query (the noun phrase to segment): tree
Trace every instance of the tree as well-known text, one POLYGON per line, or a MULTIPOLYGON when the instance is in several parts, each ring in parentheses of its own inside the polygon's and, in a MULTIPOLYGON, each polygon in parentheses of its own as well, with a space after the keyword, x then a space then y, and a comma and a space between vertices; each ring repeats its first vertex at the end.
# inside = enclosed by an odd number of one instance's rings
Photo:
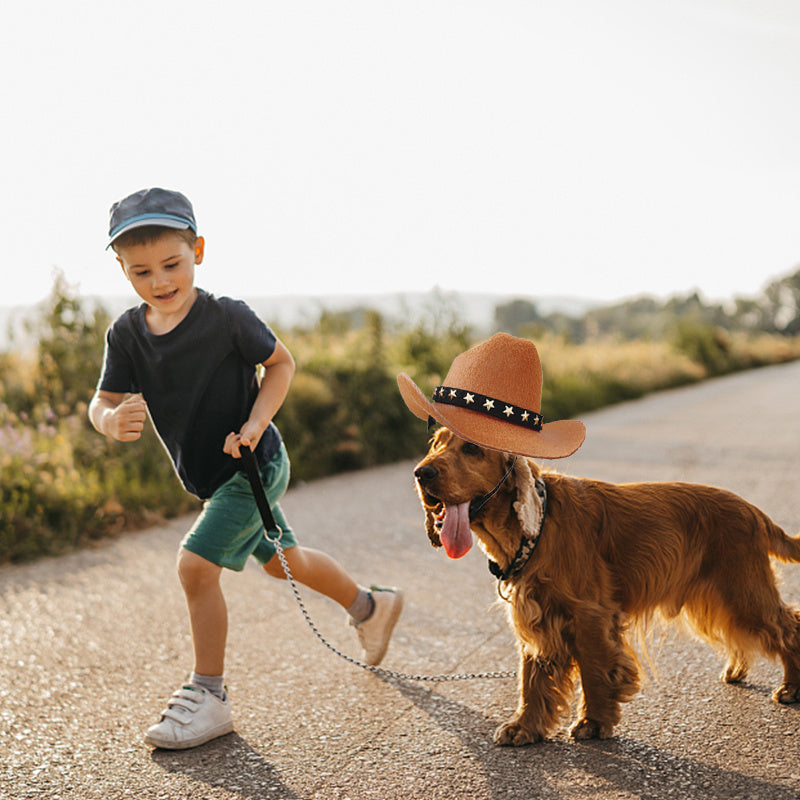
POLYGON ((501 331, 516 335, 520 335, 525 329, 542 322, 543 319, 534 303, 523 299, 516 299, 509 302, 496 305, 494 315, 494 326, 496 331, 501 331))

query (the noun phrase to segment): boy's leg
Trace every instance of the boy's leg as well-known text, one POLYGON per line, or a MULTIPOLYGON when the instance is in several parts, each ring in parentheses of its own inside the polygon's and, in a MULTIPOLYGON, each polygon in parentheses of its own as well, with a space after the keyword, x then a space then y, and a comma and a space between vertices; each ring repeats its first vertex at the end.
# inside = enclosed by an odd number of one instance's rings
MULTIPOLYGON (((359 639, 364 650, 364 661, 370 665, 377 665, 384 657, 395 625, 401 613, 403 604, 403 593, 397 589, 372 587, 368 590, 360 587, 334 559, 323 552, 295 545, 283 551, 294 579, 338 602, 351 615, 351 623, 356 627, 359 639)), ((286 576, 279 558, 273 557, 264 566, 265 571, 273 577, 282 578, 286 576)))
MULTIPOLYGON (((402 609, 403 601, 402 592, 395 589, 364 589, 356 583, 336 560, 323 552, 298 546, 292 530, 278 501, 288 486, 289 472, 289 460, 283 445, 268 467, 262 471, 262 478, 275 521, 282 532, 280 539, 283 552, 293 577, 299 582, 332 599, 346 610, 357 629, 359 639, 364 649, 364 660, 371 665, 377 665, 385 654, 394 627, 402 609)), ((281 562, 275 555, 276 549, 270 538, 265 536, 252 553, 269 575, 279 578, 286 578, 281 562)))
MULTIPOLYGON (((347 610, 355 601, 361 588, 334 559, 323 552, 309 548, 295 546, 283 551, 293 577, 302 584, 330 598, 347 610)), ((274 557, 264 565, 265 571, 273 577, 284 579, 285 575, 283 567, 279 559, 274 557)))
POLYGON ((184 592, 189 613, 194 654, 194 674, 201 679, 182 687, 174 693, 160 720, 148 730, 145 739, 148 744, 167 749, 182 749, 196 746, 233 730, 233 725, 230 704, 224 691, 221 697, 208 687, 222 681, 227 630, 227 610, 220 584, 221 567, 182 547, 178 559, 178 572, 184 592))
POLYGON ((194 658, 194 673, 210 676, 220 676, 224 674, 224 661, 228 622, 227 617, 227 609, 220 583, 221 567, 182 547, 178 559, 178 572, 189 612, 194 658))

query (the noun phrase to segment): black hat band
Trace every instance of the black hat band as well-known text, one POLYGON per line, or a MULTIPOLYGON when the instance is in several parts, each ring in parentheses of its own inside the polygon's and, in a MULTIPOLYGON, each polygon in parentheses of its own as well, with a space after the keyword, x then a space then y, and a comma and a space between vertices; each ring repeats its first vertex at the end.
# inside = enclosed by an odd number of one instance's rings
POLYGON ((517 406, 511 405, 499 399, 477 393, 442 385, 435 388, 433 394, 433 402, 460 407, 473 411, 531 430, 538 431, 542 429, 544 418, 540 413, 517 406))

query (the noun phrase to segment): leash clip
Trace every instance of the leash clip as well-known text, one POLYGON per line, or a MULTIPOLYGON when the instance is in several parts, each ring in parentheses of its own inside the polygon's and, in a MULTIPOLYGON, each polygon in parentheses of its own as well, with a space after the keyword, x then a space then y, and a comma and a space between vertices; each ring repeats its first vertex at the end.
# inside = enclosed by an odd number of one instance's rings
POLYGON ((265 528, 265 539, 272 544, 277 544, 281 542, 283 534, 283 530, 280 526, 276 524, 273 529, 269 529, 265 528), (273 531, 277 533, 277 537, 275 539, 270 535, 273 531))

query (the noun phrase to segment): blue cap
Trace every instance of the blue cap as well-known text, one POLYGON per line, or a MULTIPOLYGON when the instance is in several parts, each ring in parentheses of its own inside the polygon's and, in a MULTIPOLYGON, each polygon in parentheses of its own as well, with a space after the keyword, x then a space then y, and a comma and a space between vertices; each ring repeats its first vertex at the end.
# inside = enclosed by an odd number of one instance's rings
POLYGON ((110 210, 109 237, 106 249, 122 234, 134 228, 151 225, 177 229, 191 229, 197 234, 197 227, 192 206, 189 200, 182 193, 158 188, 151 188, 138 191, 113 204, 110 210))

